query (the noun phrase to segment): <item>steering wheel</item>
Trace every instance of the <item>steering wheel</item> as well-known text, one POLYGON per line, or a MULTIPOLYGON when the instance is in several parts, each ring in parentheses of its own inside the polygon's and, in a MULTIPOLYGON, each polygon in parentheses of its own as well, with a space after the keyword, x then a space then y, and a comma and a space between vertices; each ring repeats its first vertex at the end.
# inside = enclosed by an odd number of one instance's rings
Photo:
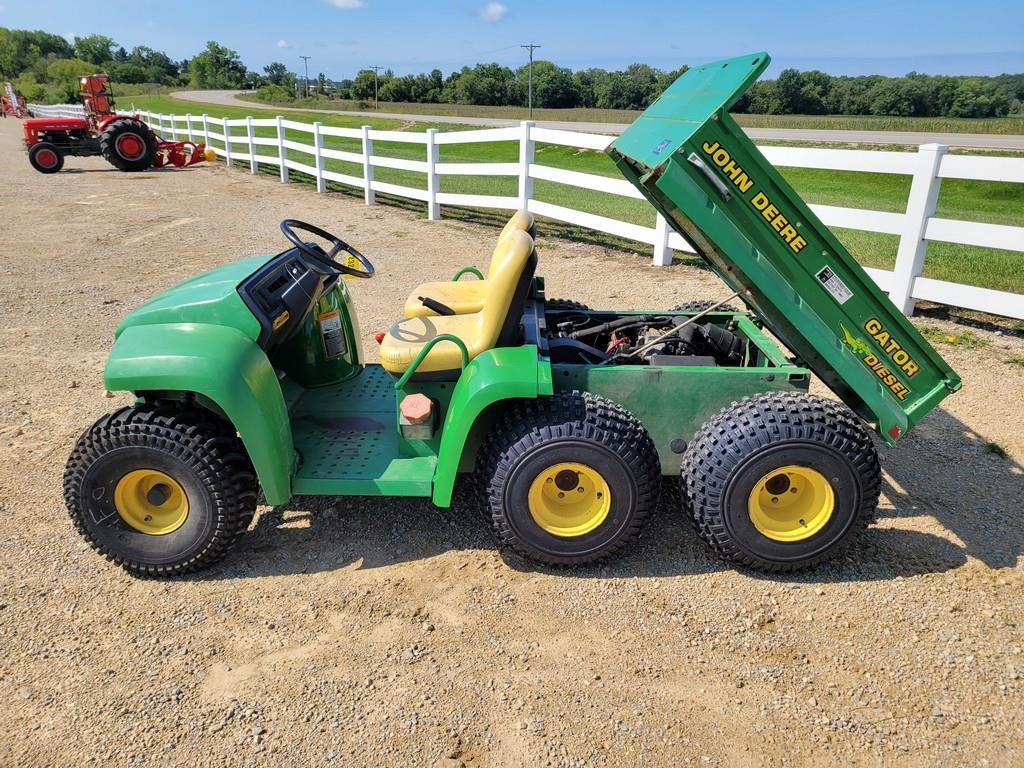
POLYGON ((370 278, 376 273, 372 264, 362 253, 331 233, 314 225, 294 219, 284 219, 279 226, 286 238, 317 265, 332 274, 345 275, 361 278, 370 278), (331 244, 328 251, 304 241, 296 234, 296 230, 308 233, 327 241, 331 244), (354 269, 343 263, 337 262, 334 257, 341 252, 347 253, 363 266, 363 269, 354 269))

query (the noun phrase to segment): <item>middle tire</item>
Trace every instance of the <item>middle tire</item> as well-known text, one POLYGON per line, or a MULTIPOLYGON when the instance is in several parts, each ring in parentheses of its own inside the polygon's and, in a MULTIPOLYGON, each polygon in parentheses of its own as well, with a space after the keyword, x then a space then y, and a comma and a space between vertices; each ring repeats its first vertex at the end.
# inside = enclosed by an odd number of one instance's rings
POLYGON ((502 543, 526 557, 544 563, 562 565, 587 563, 620 551, 637 533, 657 503, 661 480, 660 462, 654 443, 638 419, 613 402, 588 393, 571 392, 524 402, 506 411, 477 455, 477 483, 483 508, 502 543))

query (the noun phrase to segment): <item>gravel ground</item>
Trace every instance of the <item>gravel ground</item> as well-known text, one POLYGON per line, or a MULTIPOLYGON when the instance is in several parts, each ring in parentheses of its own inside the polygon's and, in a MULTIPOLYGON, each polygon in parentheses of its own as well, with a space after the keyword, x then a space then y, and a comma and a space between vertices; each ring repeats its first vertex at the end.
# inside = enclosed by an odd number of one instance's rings
MULTIPOLYGON (((447 276, 455 265, 486 261, 496 229, 465 221, 426 222, 418 208, 364 207, 359 200, 217 167, 125 175, 96 159, 69 159, 70 170, 50 178, 33 172, 19 147, 17 121, 0 122, 0 154, 5 161, 0 307, 0 760, 3 766, 157 765, 528 766, 894 764, 916 766, 1024 764, 1022 596, 1024 416, 1021 406, 1024 340, 976 329, 977 348, 942 347, 966 385, 895 448, 882 448, 885 483, 879 521, 843 560, 799 578, 766 578, 725 567, 709 556, 666 500, 637 546, 602 567, 546 572, 501 553, 467 505, 441 511, 420 500, 302 499, 261 513, 235 553, 215 569, 179 582, 135 580, 96 556, 74 533, 62 505, 60 475, 71 444, 86 425, 127 398, 104 396, 100 372, 118 319, 139 302, 182 277, 241 255, 280 249, 277 221, 291 214, 347 235, 378 264, 378 278, 354 284, 365 335, 386 326, 414 282, 447 276)), ((728 293, 707 271, 684 267, 652 269, 646 256, 543 236, 540 267, 552 294, 609 307, 659 307, 728 293)), ((933 319, 925 322, 956 335, 964 329, 933 319)))

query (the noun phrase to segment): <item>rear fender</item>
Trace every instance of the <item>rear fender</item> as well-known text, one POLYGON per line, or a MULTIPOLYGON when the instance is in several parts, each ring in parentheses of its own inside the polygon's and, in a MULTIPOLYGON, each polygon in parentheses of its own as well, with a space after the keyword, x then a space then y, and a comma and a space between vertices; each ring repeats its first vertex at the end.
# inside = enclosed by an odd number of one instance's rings
POLYGON ((112 391, 130 391, 143 397, 152 392, 194 393, 213 403, 237 430, 254 466, 268 504, 282 504, 290 498, 294 451, 289 419, 281 388, 274 370, 262 349, 249 337, 234 328, 217 325, 183 323, 129 326, 118 336, 107 362, 104 375, 105 387, 112 391))
POLYGON ((488 407, 501 401, 535 398, 553 393, 551 369, 549 362, 539 358, 537 348, 532 345, 513 348, 497 348, 480 354, 469 363, 462 373, 453 392, 444 422, 433 486, 432 502, 439 507, 450 507, 455 480, 466 443, 475 422, 488 407))

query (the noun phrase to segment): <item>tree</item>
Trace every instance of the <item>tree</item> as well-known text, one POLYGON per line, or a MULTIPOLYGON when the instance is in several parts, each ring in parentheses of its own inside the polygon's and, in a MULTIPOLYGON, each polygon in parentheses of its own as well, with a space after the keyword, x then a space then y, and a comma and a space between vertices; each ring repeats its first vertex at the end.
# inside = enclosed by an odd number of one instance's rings
POLYGON ((56 101, 69 102, 78 102, 80 97, 79 81, 82 76, 92 74, 95 69, 91 62, 75 59, 59 59, 51 62, 47 68, 47 79, 51 84, 56 101))
POLYGON ((240 88, 244 85, 246 70, 237 52, 229 49, 213 41, 209 41, 205 49, 189 62, 189 72, 192 85, 197 88, 214 89, 240 88))
POLYGON ((316 79, 317 83, 317 95, 324 95, 327 90, 327 79, 324 73, 319 72, 316 79))
MULTIPOLYGON (((564 108, 576 106, 578 99, 571 69, 558 67, 550 61, 538 60, 533 63, 533 91, 534 105, 543 108, 564 108)), ((529 66, 518 69, 517 76, 520 91, 526 93, 528 89, 529 66)))
POLYGON ((74 52, 76 58, 98 66, 113 60, 113 49, 116 43, 109 37, 97 34, 74 38, 74 52))
POLYGON ((273 62, 263 68, 268 82, 274 85, 284 85, 288 74, 287 66, 279 62, 273 62))
POLYGON ((374 89, 375 75, 373 70, 361 70, 356 76, 351 87, 351 95, 357 99, 366 100, 374 98, 374 89))

